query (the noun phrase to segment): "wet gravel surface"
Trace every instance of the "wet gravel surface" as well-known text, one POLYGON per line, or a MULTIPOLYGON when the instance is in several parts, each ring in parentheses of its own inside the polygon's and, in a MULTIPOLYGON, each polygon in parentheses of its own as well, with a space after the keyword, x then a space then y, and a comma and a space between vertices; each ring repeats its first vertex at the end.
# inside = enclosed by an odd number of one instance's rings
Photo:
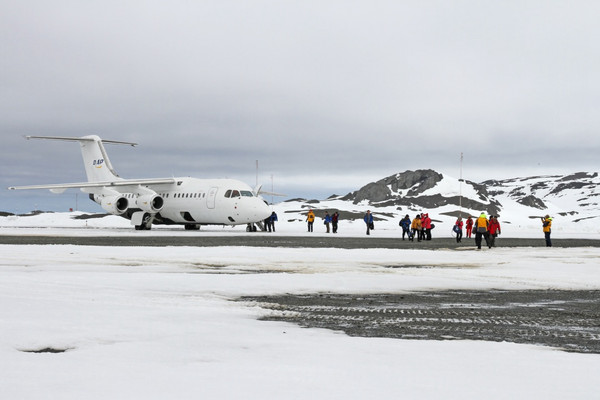
POLYGON ((238 299, 268 310, 263 320, 292 322, 304 327, 321 328, 342 331, 351 336, 428 340, 458 340, 462 339, 529 344, 547 346, 578 353, 600 353, 600 291, 527 290, 523 291, 460 291, 426 292, 402 294, 319 294, 249 297, 238 299))
MULTIPOLYGON (((411 242, 407 240, 403 241, 399 238, 356 237, 330 236, 280 236, 268 234, 259 234, 212 236, 202 232, 192 236, 180 236, 177 231, 173 236, 149 236, 144 234, 127 236, 68 236, 34 235, 0 235, 0 244, 30 244, 34 245, 61 244, 108 246, 184 246, 207 247, 230 246, 275 247, 298 248, 302 247, 319 248, 343 248, 347 249, 364 248, 395 248, 418 249, 475 249, 474 240, 465 239, 460 244, 451 238, 435 238, 431 241, 411 242)), ((537 239, 497 238, 497 247, 545 247, 545 242, 542 238, 537 239)), ((553 247, 600 247, 600 240, 574 239, 553 239, 553 247)), ((484 247, 482 251, 494 250, 484 247)))

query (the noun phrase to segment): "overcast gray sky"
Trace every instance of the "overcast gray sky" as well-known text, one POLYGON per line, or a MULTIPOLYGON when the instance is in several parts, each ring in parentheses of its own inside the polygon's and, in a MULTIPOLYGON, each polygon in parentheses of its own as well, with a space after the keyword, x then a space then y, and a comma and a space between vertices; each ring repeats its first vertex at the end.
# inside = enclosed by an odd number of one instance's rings
MULTIPOLYGON (((255 186, 255 161, 259 159, 259 179, 265 186, 294 197, 322 198, 355 190, 369 182, 410 169, 431 168, 458 178, 460 153, 464 153, 463 178, 474 180, 598 170, 600 107, 600 3, 596 1, 305 1, 224 0, 216 1, 26 1, 4 2, 0 16, 0 90, 1 179, 0 210, 30 211, 33 207, 62 210, 72 206, 75 193, 56 196, 45 191, 20 193, 4 190, 9 185, 73 182, 86 179, 78 147, 75 143, 26 141, 22 135, 98 135, 106 139, 140 142, 137 148, 114 146, 107 147, 116 170, 125 178, 180 176, 237 178, 255 186)), ((87 201, 79 194, 80 209, 87 201)))

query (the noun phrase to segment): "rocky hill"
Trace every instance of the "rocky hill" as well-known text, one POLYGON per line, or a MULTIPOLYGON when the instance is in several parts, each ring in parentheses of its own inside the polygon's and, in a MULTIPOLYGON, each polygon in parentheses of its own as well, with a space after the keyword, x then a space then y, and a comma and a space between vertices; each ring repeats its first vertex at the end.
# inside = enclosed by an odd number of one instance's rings
POLYGON ((479 184, 468 181, 463 182, 447 177, 433 170, 419 170, 415 171, 406 171, 366 185, 356 191, 343 196, 341 200, 350 201, 354 204, 365 202, 374 207, 399 206, 399 209, 406 208, 412 211, 437 209, 446 206, 455 206, 458 213, 461 207, 470 210, 485 210, 491 214, 498 214, 501 209, 501 204, 490 195, 485 184, 479 184))
POLYGON ((492 215, 499 215, 501 220, 509 224, 522 224, 524 220, 531 219, 547 214, 562 218, 561 223, 579 223, 586 220, 588 229, 593 229, 600 220, 600 179, 597 173, 580 172, 569 175, 557 175, 539 176, 501 180, 489 180, 478 183, 467 180, 463 181, 435 171, 428 170, 405 171, 367 184, 355 191, 342 196, 334 195, 325 200, 311 200, 295 199, 281 204, 287 214, 301 214, 297 217, 301 220, 310 207, 315 210, 341 210, 345 219, 360 219, 368 207, 381 220, 396 221, 406 214, 411 215, 422 212, 427 212, 439 221, 450 221, 458 216, 477 215, 482 212, 492 215))

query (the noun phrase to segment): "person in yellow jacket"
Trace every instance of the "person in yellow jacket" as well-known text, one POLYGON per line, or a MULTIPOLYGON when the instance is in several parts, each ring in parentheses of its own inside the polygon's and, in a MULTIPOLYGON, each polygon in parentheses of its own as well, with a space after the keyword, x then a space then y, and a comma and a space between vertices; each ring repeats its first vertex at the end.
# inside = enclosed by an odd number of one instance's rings
POLYGON ((546 243, 546 247, 552 247, 551 239, 550 236, 551 232, 552 218, 548 215, 544 216, 546 217, 541 218, 543 226, 543 230, 545 238, 546 243))
POLYGON ((415 235, 420 243, 421 240, 421 234, 420 236, 422 226, 420 216, 418 213, 415 218, 413 220, 411 225, 413 240, 414 240, 415 235))
POLYGON ((475 242, 478 249, 481 249, 482 237, 485 238, 486 244, 490 249, 491 247, 489 240, 489 231, 488 233, 489 222, 485 214, 482 212, 475 222, 474 226, 475 232, 475 242))
POLYGON ((308 222, 308 232, 313 232, 313 226, 315 218, 315 215, 311 208, 311 210, 308 212, 306 221, 308 222))

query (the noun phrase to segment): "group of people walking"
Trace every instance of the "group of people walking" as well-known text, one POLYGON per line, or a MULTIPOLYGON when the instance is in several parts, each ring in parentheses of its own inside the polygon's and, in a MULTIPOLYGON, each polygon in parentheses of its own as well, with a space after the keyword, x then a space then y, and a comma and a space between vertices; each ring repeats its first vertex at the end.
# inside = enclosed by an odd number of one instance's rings
MULTIPOLYGON (((495 247, 495 239, 501 232, 500 222, 498 221, 498 217, 493 215, 488 219, 485 213, 482 213, 474 222, 472 217, 470 215, 466 222, 466 237, 471 238, 474 229, 475 232, 475 242, 478 249, 481 249, 482 241, 485 240, 486 244, 489 248, 495 247)), ((461 217, 458 217, 453 229, 453 231, 456 235, 456 239, 457 243, 461 243, 463 234, 462 235, 463 222, 461 217)))
POLYGON ((414 241, 415 236, 419 242, 423 240, 432 240, 432 236, 431 231, 435 226, 427 213, 423 213, 421 214, 417 214, 414 219, 411 220, 409 215, 407 214, 399 223, 403 231, 402 236, 402 241, 407 237, 409 241, 414 241))
MULTIPOLYGON (((477 219, 470 216, 464 222, 462 217, 458 217, 454 225, 453 230, 456 236, 457 243, 461 243, 463 236, 463 227, 466 231, 464 237, 471 238, 474 234, 476 247, 480 250, 484 240, 487 247, 491 248, 496 246, 496 239, 501 233, 501 226, 497 215, 492 215, 488 218, 483 211, 477 219)), ((431 231, 435 226, 427 213, 421 213, 416 215, 412 220, 408 214, 400 220, 399 224, 402 229, 402 240, 414 241, 415 237, 418 242, 432 240, 432 236, 431 231)), ((326 229, 326 233, 337 233, 338 229, 339 214, 336 210, 331 216, 326 210, 323 220, 326 229)), ((546 242, 546 246, 551 247, 552 243, 550 238, 552 219, 548 214, 541 218, 546 242)), ((368 209, 363 218, 366 226, 366 235, 370 235, 370 231, 374 229, 374 216, 368 209)), ((308 232, 313 232, 314 224, 316 216, 312 208, 307 214, 308 232)), ((267 219, 271 221, 273 231, 275 230, 273 222, 278 219, 274 211, 272 216, 267 219)))
MULTIPOLYGON (((324 224, 326 228, 326 233, 331 233, 329 232, 337 233, 338 229, 339 214, 336 210, 331 216, 326 210, 323 220, 324 224), (331 224, 331 230, 329 229, 331 224)), ((313 232, 314 227, 314 223, 316 216, 312 208, 307 214, 306 223, 307 221, 308 232, 313 232)))

